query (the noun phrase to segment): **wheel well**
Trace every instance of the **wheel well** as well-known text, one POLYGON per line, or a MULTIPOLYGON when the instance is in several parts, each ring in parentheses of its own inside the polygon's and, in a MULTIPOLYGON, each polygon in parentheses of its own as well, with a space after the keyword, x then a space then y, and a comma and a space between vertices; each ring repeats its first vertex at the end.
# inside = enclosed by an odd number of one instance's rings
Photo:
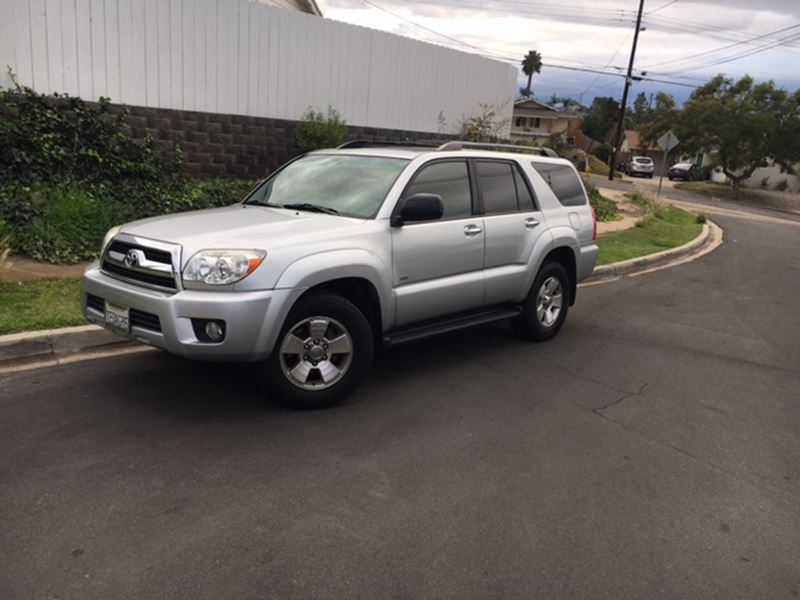
POLYGON ((372 329, 376 340, 381 339, 382 325, 382 320, 380 300, 376 289, 372 283, 365 279, 357 277, 343 278, 327 281, 316 285, 308 289, 300 298, 322 292, 330 292, 338 294, 353 303, 366 317, 372 329))
POLYGON ((577 288, 577 271, 575 254, 573 250, 565 245, 549 252, 542 264, 549 262, 556 262, 562 265, 568 273, 570 289, 570 305, 573 305, 575 301, 577 288))

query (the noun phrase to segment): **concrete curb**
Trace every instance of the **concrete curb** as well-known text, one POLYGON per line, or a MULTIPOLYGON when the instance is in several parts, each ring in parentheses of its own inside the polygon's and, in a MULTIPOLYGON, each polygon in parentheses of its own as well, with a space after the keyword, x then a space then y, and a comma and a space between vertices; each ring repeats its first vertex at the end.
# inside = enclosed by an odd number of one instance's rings
POLYGON ((597 267, 592 274, 584 283, 591 283, 613 279, 623 276, 635 274, 678 261, 696 253, 720 239, 722 231, 718 226, 709 220, 706 221, 700 234, 694 239, 681 246, 648 255, 597 267))
MULTIPOLYGON (((74 327, 21 333, 0 336, 0 368, 29 361, 48 361, 58 363, 58 359, 66 355, 89 351, 93 352, 134 346, 138 343, 123 338, 95 324, 74 327)), ((584 283, 593 283, 611 280, 621 276, 634 274, 684 259, 721 239, 721 229, 708 220, 698 237, 682 246, 646 256, 599 267, 593 273, 584 283)))
POLYGON ((134 343, 100 327, 93 325, 85 325, 74 327, 20 333, 0 336, 0 364, 27 359, 47 359, 63 355, 106 347, 114 347, 130 345, 134 343))

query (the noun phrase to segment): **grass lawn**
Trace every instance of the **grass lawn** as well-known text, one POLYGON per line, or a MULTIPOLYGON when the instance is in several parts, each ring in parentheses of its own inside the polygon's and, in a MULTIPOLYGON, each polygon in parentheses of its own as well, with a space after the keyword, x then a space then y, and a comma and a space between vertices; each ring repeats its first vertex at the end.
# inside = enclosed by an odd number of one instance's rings
POLYGON ((597 243, 600 249, 598 265, 603 265, 650 254, 679 246, 692 240, 702 231, 702 224, 698 223, 696 216, 673 206, 667 205, 660 210, 660 214, 651 219, 645 224, 636 226, 618 233, 598 238, 597 243))
POLYGON ((86 324, 80 309, 80 278, 66 278, 64 279, 48 279, 22 283, 12 283, 0 282, 0 335, 19 332, 54 328, 86 324))

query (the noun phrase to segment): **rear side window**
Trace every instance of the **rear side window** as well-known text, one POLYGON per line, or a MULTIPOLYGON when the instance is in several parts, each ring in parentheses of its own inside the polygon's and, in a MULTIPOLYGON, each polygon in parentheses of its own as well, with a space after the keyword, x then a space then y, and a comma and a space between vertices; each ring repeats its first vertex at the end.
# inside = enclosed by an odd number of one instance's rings
POLYGON ((511 163, 492 161, 476 161, 477 172, 485 214, 514 212, 518 210, 517 192, 511 163))
POLYGON ((560 164, 544 163, 532 162, 532 166, 542 177, 548 184, 562 205, 567 206, 577 206, 586 204, 586 198, 580 181, 574 169, 569 166, 560 164))
POLYGON ((440 195, 444 210, 442 218, 448 219, 471 216, 472 212, 472 200, 469 176, 466 161, 450 161, 448 162, 436 162, 424 167, 418 172, 413 181, 404 194, 406 198, 416 194, 424 193, 440 195))
POLYGON ((524 212, 527 211, 533 211, 535 208, 534 201, 529 188, 520 172, 519 168, 516 167, 513 169, 519 203, 519 210, 524 212))

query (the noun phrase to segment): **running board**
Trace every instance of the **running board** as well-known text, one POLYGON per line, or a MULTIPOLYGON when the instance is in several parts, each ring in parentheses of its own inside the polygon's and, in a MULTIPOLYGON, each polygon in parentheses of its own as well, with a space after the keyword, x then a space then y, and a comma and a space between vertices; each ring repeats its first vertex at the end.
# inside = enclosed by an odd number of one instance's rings
POLYGON ((523 312, 519 306, 504 306, 498 308, 446 318, 441 320, 404 328, 391 332, 384 337, 384 343, 391 346, 395 346, 442 334, 448 333, 471 327, 508 319, 518 316, 523 312))

